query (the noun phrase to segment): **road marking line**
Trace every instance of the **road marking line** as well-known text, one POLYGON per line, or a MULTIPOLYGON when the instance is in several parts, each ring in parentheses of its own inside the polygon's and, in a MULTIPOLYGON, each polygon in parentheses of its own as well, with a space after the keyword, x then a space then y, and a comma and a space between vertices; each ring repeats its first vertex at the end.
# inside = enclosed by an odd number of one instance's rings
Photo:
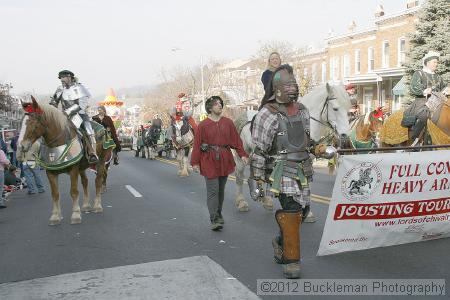
POLYGON ((134 197, 142 197, 142 195, 135 189, 130 185, 127 185, 125 186, 134 197))
MULTIPOLYGON (((331 198, 319 195, 313 194, 311 194, 311 199, 312 201, 324 204, 330 204, 331 198)), ((168 160, 160 158, 156 158, 156 160, 158 160, 162 162, 174 165, 178 165, 178 163, 168 160)), ((229 179, 235 181, 236 179, 236 177, 230 174, 229 179)), ((246 180, 244 180, 244 183, 246 183, 246 180)))

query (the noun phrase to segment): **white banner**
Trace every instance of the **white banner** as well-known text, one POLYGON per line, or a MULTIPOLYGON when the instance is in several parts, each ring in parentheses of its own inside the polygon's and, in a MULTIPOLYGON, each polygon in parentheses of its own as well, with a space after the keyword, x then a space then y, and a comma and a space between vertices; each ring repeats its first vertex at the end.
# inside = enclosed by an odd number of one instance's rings
POLYGON ((349 155, 343 156, 338 172, 323 234, 317 255, 327 255, 341 252, 358 250, 450 237, 450 150, 435 151, 357 155, 349 155))

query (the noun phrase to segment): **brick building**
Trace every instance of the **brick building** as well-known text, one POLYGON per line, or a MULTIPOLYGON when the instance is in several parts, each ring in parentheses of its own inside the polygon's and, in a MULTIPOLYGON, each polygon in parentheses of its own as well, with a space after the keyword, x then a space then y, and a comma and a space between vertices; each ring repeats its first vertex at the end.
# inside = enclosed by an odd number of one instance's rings
POLYGON ((325 49, 309 53, 298 59, 303 66, 303 70, 296 70, 304 75, 310 74, 312 83, 319 83, 327 81, 333 82, 352 83, 357 86, 358 100, 362 107, 362 111, 366 112, 380 105, 387 106, 392 110, 400 108, 405 92, 405 87, 402 79, 406 71, 402 65, 405 61, 408 48, 408 34, 414 31, 417 19, 417 13, 420 8, 418 0, 410 0, 405 3, 405 10, 395 14, 385 15, 383 7, 380 5, 376 8, 373 26, 358 31, 355 21, 350 24, 347 34, 331 36, 326 40, 325 49))

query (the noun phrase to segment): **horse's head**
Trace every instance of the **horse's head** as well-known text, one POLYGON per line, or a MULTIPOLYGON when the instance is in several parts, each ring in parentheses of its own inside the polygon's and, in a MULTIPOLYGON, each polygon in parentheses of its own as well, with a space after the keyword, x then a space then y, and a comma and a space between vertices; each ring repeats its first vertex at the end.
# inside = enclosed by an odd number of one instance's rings
POLYGON ((382 109, 382 107, 378 107, 378 108, 370 112, 364 122, 369 125, 369 129, 372 134, 377 133, 379 132, 383 125, 384 119, 384 113, 382 109))
POLYGON ((25 112, 25 115, 22 122, 20 133, 18 140, 18 150, 17 156, 19 160, 28 152, 32 145, 36 140, 44 135, 46 131, 46 127, 44 119, 44 115, 43 111, 33 96, 31 96, 32 102, 30 103, 22 103, 22 106, 25 112))
POLYGON ((311 138, 315 141, 320 141, 327 133, 331 132, 338 135, 340 140, 345 140, 350 129, 348 115, 348 111, 351 105, 350 98, 342 85, 334 86, 328 84, 322 85, 315 88, 301 99, 301 102, 307 107, 310 112, 311 118, 311 138))
POLYGON ((327 97, 324 105, 329 107, 326 109, 326 114, 322 118, 327 120, 331 125, 335 131, 341 138, 345 138, 350 130, 348 115, 348 110, 350 109, 351 103, 350 98, 343 85, 332 86, 326 83, 327 97))

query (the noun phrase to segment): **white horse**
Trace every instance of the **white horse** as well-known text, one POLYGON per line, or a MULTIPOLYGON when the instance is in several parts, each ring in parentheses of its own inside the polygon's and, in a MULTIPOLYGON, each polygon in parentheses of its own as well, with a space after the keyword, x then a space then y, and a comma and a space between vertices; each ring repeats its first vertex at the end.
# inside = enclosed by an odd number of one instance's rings
MULTIPOLYGON (((338 135, 340 140, 345 140, 350 129, 347 113, 351 105, 349 96, 345 90, 343 85, 332 86, 327 83, 316 87, 309 93, 298 100, 306 106, 310 114, 310 136, 312 140, 318 143, 330 143, 332 138, 338 135)), ((236 182, 238 187, 235 199, 235 204, 239 211, 248 211, 248 204, 243 194, 243 186, 245 178, 244 172, 245 166, 242 160, 236 155, 234 155, 236 164, 236 182)), ((240 135, 246 152, 250 154, 253 153, 255 146, 253 143, 250 128, 250 121, 241 130, 240 135)), ((260 200, 267 210, 273 210, 273 203, 272 198, 268 196, 260 197, 255 193, 255 184, 254 180, 247 178, 251 196, 255 200, 260 200)), ((311 211, 305 221, 314 222, 314 216, 311 211)))
POLYGON ((183 177, 189 176, 189 156, 190 152, 194 139, 194 132, 191 126, 187 120, 177 120, 179 121, 174 121, 170 127, 172 132, 168 133, 172 138, 173 145, 176 151, 176 157, 179 167, 178 176, 183 177))

